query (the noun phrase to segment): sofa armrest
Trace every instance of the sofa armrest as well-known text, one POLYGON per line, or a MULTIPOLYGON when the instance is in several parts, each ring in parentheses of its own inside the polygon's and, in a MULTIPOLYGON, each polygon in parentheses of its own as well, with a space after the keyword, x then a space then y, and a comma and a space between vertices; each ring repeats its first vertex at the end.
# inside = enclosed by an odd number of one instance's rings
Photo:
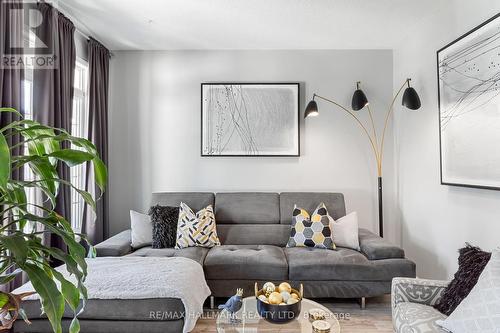
POLYGON ((418 303, 432 306, 436 304, 441 297, 443 292, 449 283, 449 281, 435 280, 412 278, 400 278, 398 277, 393 279, 392 283, 391 302, 393 310, 397 304, 404 302, 418 303))
POLYGON ((359 241, 361 252, 370 260, 376 260, 398 258, 404 258, 405 254, 403 249, 395 245, 366 229, 359 228, 359 241))
POLYGON ((131 244, 131 230, 126 230, 100 243, 95 246, 97 257, 104 257, 108 256, 113 257, 117 257, 125 255, 131 252, 132 249, 131 244))

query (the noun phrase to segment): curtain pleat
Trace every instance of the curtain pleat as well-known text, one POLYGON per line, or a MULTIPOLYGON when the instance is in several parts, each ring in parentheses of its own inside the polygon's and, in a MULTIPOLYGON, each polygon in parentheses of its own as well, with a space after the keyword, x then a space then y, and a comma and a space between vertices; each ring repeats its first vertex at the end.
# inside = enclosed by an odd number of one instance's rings
MULTIPOLYGON (((23 26, 24 22, 22 13, 23 3, 21 0, 10 1, 0 0, 0 57, 11 55, 11 46, 16 45, 22 45, 23 41, 23 26)), ((23 67, 16 67, 0 66, 0 107, 9 107, 14 108, 24 115, 24 91, 23 87, 24 71, 23 67)), ((20 274, 14 280, 7 284, 0 286, 0 290, 7 292, 16 288, 26 281, 26 276, 20 274)), ((19 116, 12 113, 4 112, 0 114, 0 127, 3 127, 14 121, 19 120, 19 116)), ((21 138, 18 136, 11 136, 6 139, 10 147, 20 142, 21 138)), ((22 171, 22 167, 12 172, 12 179, 16 179, 21 180, 23 176, 22 171)), ((23 152, 23 146, 11 150, 13 155, 21 155, 23 152)), ((22 49, 18 48, 16 52, 21 53, 22 49)))
MULTIPOLYGON (((108 166, 108 96, 109 74, 109 62, 110 54, 109 50, 100 43, 91 37, 88 42, 89 76, 89 98, 88 139, 94 143, 104 163, 108 166)), ((100 193, 99 188, 95 185, 93 167, 88 163, 86 182, 86 191, 93 193, 98 197, 96 215, 91 212, 86 205, 84 209, 82 228, 82 232, 87 235, 89 241, 93 244, 99 243, 108 237, 109 233, 109 207, 108 192, 100 193)))
MULTIPOLYGON (((37 28, 36 35, 44 43, 52 48, 56 63, 54 69, 35 69, 33 75, 33 118, 42 124, 71 131, 72 109, 72 103, 74 90, 73 86, 76 56, 74 37, 75 26, 70 20, 47 3, 41 2, 37 6, 43 18, 42 24, 37 28)), ((71 189, 67 186, 60 186, 56 201, 55 211, 68 220, 71 218, 71 189)), ((61 238, 52 234, 46 234, 46 244, 65 250, 65 245, 61 238)), ((60 178, 66 181, 70 181, 70 171, 68 166, 59 161, 58 170, 60 178)), ((61 148, 69 148, 69 143, 64 143, 61 148)))

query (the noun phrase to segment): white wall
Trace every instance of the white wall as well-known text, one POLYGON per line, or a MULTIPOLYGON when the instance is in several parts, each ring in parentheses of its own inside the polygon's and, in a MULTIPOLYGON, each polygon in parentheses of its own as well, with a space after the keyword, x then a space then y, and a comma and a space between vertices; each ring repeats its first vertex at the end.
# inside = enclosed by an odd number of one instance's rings
MULTIPOLYGON (((214 81, 245 81, 249 82, 296 81, 301 83, 301 111, 313 92, 335 99, 348 106, 357 80, 365 82, 363 88, 371 102, 377 122, 381 125, 385 110, 392 96, 393 74, 392 51, 384 50, 320 51, 216 51, 116 52, 111 62, 110 105, 110 201, 111 235, 129 226, 129 209, 144 211, 148 210, 151 191, 339 191, 345 193, 348 211, 358 211, 363 226, 377 231, 376 173, 375 162, 368 142, 354 121, 331 105, 320 103, 321 116, 301 123, 301 158, 234 158, 200 157, 200 83, 214 81)), ((399 242, 399 229, 394 226, 395 216, 393 171, 392 133, 389 133, 386 160, 386 204, 387 235, 392 241, 399 242)))
MULTIPOLYGON (((439 170, 439 137, 436 62, 436 51, 500 11, 500 2, 496 0, 455 0, 437 2, 427 18, 415 20, 416 24, 409 22, 409 28, 402 37, 402 43, 395 49, 394 56, 395 66, 394 71, 395 85, 409 76, 413 78, 423 103, 422 109, 418 112, 398 112, 396 117, 397 127, 395 135, 397 139, 396 162, 399 173, 399 199, 402 216, 402 243, 409 257, 416 261, 419 276, 433 278, 450 278, 457 268, 457 249, 467 241, 488 250, 499 245, 498 236, 500 232, 500 192, 444 186, 440 185, 439 170)), ((492 143, 493 150, 499 143, 492 143)))

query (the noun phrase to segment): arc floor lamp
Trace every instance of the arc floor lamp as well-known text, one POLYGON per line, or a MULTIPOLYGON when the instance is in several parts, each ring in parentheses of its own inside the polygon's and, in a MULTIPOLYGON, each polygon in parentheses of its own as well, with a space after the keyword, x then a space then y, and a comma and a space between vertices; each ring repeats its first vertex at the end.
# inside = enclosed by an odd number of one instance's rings
POLYGON ((378 180, 378 200, 379 222, 379 235, 383 237, 384 228, 383 221, 383 188, 382 175, 383 157, 385 136, 390 118, 391 114, 393 113, 395 101, 405 87, 402 100, 402 105, 411 110, 418 110, 421 105, 420 99, 415 89, 409 85, 411 80, 409 77, 399 89, 395 95, 386 114, 382 134, 380 140, 378 135, 373 116, 368 100, 365 94, 360 88, 361 82, 357 82, 355 91, 352 98, 352 111, 338 103, 334 101, 314 93, 313 98, 308 104, 306 108, 304 117, 306 118, 319 115, 318 105, 315 99, 317 98, 335 105, 352 117, 355 122, 360 126, 362 130, 369 140, 371 146, 376 160, 378 180), (355 113, 367 108, 371 125, 371 132, 355 113))

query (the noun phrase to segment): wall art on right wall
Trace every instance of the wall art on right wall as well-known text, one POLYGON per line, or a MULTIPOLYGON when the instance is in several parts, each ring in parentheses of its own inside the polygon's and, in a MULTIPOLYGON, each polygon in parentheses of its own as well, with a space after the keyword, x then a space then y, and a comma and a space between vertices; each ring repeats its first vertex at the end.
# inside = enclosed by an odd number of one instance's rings
POLYGON ((441 183, 445 185, 450 185, 500 190, 500 13, 446 46, 437 51, 440 129, 441 183))

